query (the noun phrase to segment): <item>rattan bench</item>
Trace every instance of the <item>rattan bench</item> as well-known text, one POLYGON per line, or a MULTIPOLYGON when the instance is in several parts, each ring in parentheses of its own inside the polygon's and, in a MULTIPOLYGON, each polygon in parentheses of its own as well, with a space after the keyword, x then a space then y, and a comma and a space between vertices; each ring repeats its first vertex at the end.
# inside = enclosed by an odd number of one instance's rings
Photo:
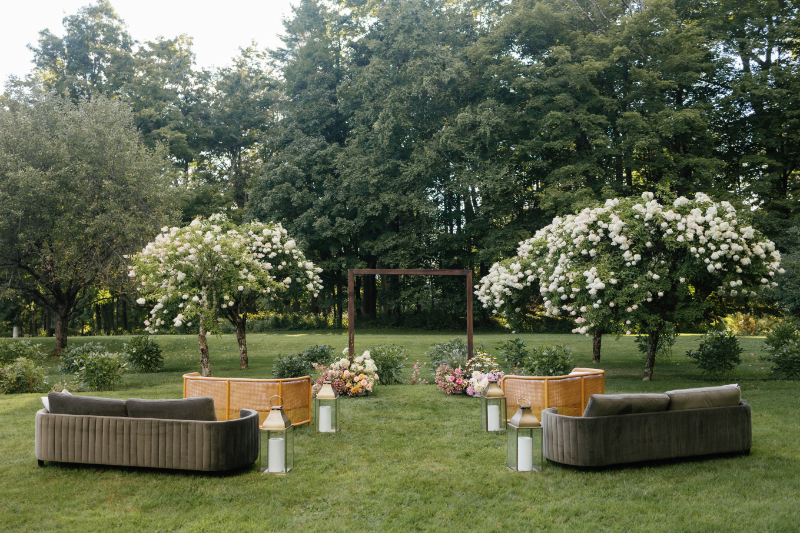
POLYGON ((580 368, 575 368, 570 374, 562 376, 505 376, 501 382, 501 386, 507 399, 507 416, 509 420, 518 410, 517 399, 522 398, 528 399, 531 403, 531 408, 535 415, 541 420, 541 411, 546 408, 557 407, 560 414, 568 416, 581 416, 591 395, 605 393, 605 371, 600 369, 580 368))

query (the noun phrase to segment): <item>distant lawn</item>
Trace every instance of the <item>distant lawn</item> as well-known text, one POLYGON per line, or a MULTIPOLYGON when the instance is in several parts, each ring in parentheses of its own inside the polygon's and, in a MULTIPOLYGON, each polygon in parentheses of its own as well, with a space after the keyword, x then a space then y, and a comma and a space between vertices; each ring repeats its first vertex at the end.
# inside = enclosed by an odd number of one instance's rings
MULTIPOLYGON (((434 386, 381 386, 370 398, 344 399, 344 425, 340 435, 318 435, 306 427, 299 430, 294 471, 284 477, 263 477, 251 469, 228 475, 208 475, 169 471, 50 464, 38 469, 34 455, 34 414, 41 406, 38 394, 0 396, 0 502, 0 529, 12 531, 341 531, 391 530, 440 531, 445 529, 516 531, 797 531, 797 503, 800 499, 800 387, 796 382, 766 382, 766 370, 758 359, 762 338, 740 338, 746 359, 729 382, 738 382, 753 410, 753 449, 749 456, 703 459, 588 471, 548 464, 544 473, 520 474, 505 470, 505 437, 479 432, 478 400, 441 395, 434 386)), ((641 382, 643 362, 631 338, 604 338, 602 363, 591 363, 591 339, 574 335, 519 335, 530 346, 565 344, 574 348, 576 365, 605 368, 607 392, 652 392, 708 385, 683 355, 698 344, 698 336, 680 336, 671 362, 657 361, 653 382, 641 382)), ((270 377, 275 356, 316 344, 331 344, 338 353, 347 345, 347 333, 295 333, 249 334, 251 370, 240 371, 235 337, 210 338, 212 375, 220 376, 270 377)), ((180 398, 183 372, 199 371, 196 337, 162 336, 157 338, 166 354, 166 369, 157 375, 127 374, 119 391, 101 394, 110 397, 180 398)), ((456 337, 458 333, 380 332, 356 332, 357 351, 392 342, 409 349, 409 368, 432 344, 456 337)), ((517 335, 476 334, 476 346, 484 341, 493 354, 498 342, 517 335)), ((118 348, 127 337, 70 339, 71 343, 98 341, 118 348)), ((57 361, 47 363, 51 382, 58 380, 57 361)))

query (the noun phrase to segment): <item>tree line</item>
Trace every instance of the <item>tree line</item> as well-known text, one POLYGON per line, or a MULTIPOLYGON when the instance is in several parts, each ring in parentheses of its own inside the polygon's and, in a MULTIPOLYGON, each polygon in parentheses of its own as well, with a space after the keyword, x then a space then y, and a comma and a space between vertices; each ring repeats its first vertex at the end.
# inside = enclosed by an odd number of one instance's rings
MULTIPOLYGON (((197 68, 190 35, 139 43, 131 36, 109 2, 101 0, 65 18, 63 38, 45 29, 32 47, 36 65, 26 80, 10 80, 6 87, 41 86, 76 101, 100 95, 127 103, 146 146, 165 145, 175 172, 170 174, 183 221, 224 210, 232 220, 280 221, 322 272, 323 289, 308 309, 332 311, 341 321, 348 268, 470 268, 483 277, 495 261, 513 255, 518 244, 553 219, 610 198, 635 196, 647 191, 681 196, 702 192, 752 212, 754 225, 784 252, 796 253, 797 197, 800 156, 800 90, 797 4, 782 0, 528 0, 509 2, 486 0, 377 0, 301 1, 285 24, 284 45, 274 50, 246 47, 225 67, 211 71, 197 68)), ((408 324, 425 314, 457 322, 465 309, 463 291, 455 280, 364 278, 358 288, 362 318, 408 324)))

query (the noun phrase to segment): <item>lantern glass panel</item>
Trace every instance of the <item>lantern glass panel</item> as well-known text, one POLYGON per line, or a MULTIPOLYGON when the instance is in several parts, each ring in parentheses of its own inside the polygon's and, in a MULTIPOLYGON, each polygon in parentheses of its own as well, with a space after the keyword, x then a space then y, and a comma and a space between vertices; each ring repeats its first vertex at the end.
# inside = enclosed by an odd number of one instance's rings
POLYGON ((504 431, 506 428, 506 398, 487 398, 481 395, 481 401, 482 431, 504 431))
POLYGON ((316 425, 319 432, 338 432, 340 428, 339 419, 339 399, 324 399, 314 398, 315 406, 316 425))
POLYGON ((294 434, 293 427, 290 427, 285 430, 260 430, 260 472, 278 474, 287 473, 293 468, 294 446, 294 434))

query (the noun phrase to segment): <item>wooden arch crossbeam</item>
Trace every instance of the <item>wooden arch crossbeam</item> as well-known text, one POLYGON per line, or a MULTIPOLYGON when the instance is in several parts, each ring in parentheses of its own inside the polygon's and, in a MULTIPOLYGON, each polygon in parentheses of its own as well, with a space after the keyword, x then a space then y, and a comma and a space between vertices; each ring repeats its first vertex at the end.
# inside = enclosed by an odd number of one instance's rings
POLYGON ((473 293, 472 280, 473 272, 468 270, 425 269, 348 269, 348 322, 349 344, 349 355, 351 362, 354 355, 354 327, 355 321, 354 292, 354 275, 415 275, 438 276, 466 276, 466 284, 467 310, 466 308, 467 328, 468 359, 473 357, 473 293))

